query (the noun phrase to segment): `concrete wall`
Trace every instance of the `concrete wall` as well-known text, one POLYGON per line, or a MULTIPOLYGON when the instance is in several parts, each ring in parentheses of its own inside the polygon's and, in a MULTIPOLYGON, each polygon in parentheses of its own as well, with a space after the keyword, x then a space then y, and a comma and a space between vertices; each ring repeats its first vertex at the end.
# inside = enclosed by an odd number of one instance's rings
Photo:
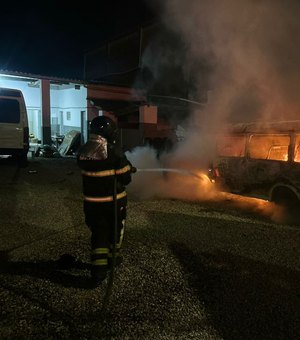
POLYGON ((74 89, 76 88, 60 89, 51 89, 50 93, 51 103, 51 121, 55 124, 56 121, 58 126, 52 126, 52 133, 58 132, 62 134, 66 134, 69 130, 74 130, 81 131, 81 111, 87 111, 86 100, 87 92, 85 87, 81 86, 79 90, 74 89))
MULTIPOLYGON (((51 134, 54 135, 58 133, 66 134, 68 131, 73 130, 81 131, 81 112, 83 111, 87 112, 87 103, 86 99, 87 95, 87 91, 85 87, 81 85, 79 89, 75 89, 75 84, 69 84, 73 87, 67 88, 63 85, 51 85, 50 90, 50 112, 51 134)), ((42 99, 41 92, 40 83, 38 79, 27 79, 16 77, 0 76, 0 87, 11 88, 18 89, 22 91, 27 109, 30 133, 32 133, 38 140, 42 140, 41 97, 42 99), (35 87, 29 85, 35 81, 37 82, 35 87)))

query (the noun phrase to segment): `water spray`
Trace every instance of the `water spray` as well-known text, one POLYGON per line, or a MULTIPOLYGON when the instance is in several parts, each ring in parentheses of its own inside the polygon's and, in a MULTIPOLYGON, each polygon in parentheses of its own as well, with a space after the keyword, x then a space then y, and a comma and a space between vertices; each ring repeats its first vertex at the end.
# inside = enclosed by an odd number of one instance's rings
POLYGON ((178 173, 190 176, 196 177, 197 179, 204 180, 204 178, 203 176, 188 170, 183 169, 169 168, 138 168, 132 167, 132 171, 133 173, 140 172, 171 172, 178 173))

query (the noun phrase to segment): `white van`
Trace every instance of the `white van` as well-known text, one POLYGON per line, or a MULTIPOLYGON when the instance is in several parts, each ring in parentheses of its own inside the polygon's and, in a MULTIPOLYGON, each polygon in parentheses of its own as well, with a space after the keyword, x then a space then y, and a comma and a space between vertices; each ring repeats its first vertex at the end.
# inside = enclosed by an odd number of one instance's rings
POLYGON ((23 95, 20 90, 4 88, 0 88, 0 155, 11 155, 18 161, 19 166, 25 166, 27 163, 27 155, 29 148, 29 133, 27 112, 23 95))

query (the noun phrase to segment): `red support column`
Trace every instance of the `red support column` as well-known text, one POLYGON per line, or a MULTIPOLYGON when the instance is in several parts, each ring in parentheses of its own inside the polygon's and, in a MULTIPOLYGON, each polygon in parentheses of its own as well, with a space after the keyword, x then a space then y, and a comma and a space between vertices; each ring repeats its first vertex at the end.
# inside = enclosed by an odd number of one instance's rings
POLYGON ((51 145, 52 141, 51 138, 51 134, 50 113, 50 80, 46 79, 42 79, 41 82, 41 96, 42 116, 42 143, 51 145))

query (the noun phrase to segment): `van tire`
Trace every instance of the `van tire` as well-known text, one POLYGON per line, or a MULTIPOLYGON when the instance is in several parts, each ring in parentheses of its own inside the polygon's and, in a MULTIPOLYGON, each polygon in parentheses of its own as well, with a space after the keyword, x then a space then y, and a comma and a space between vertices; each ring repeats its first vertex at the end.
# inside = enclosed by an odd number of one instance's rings
POLYGON ((298 223, 300 216, 300 201, 296 194, 291 190, 289 188, 283 187, 277 187, 273 192, 272 194, 271 201, 283 207, 285 211, 288 215, 288 223, 292 223, 293 225, 296 221, 298 223))
POLYGON ((28 162, 27 153, 26 154, 22 154, 18 156, 17 157, 17 163, 20 168, 24 168, 28 166, 28 162))

